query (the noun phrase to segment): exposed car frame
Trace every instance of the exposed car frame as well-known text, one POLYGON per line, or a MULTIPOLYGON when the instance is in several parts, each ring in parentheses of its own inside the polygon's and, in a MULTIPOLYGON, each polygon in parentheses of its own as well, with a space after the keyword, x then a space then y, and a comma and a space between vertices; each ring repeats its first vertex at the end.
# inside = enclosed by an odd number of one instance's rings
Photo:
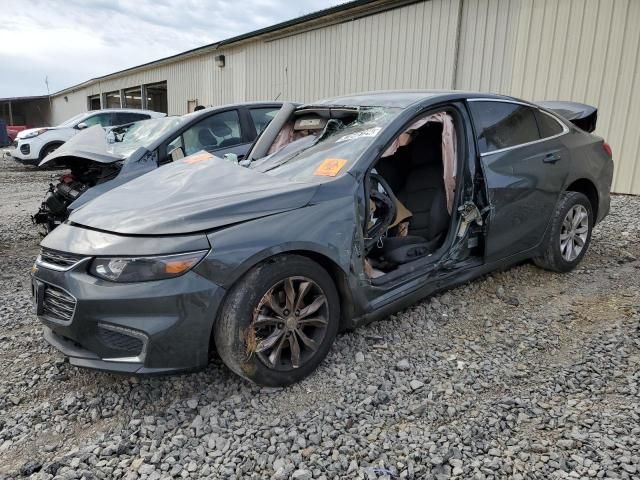
MULTIPOLYGON (((115 189, 73 213, 68 221, 44 239, 34 274, 34 295, 47 340, 66 355, 74 365, 114 371, 145 373, 178 371, 206 366, 213 345, 231 370, 255 382, 273 386, 293 383, 312 372, 325 356, 337 331, 354 328, 385 316, 435 292, 463 283, 493 270, 533 258, 541 267, 566 272, 578 264, 587 251, 592 227, 608 213, 613 164, 604 140, 580 129, 551 110, 510 97, 462 92, 401 92, 374 92, 329 99, 292 109, 283 108, 261 135, 248 155, 249 169, 200 153, 115 189), (401 252, 409 256, 375 277, 367 267, 375 247, 383 251, 389 225, 371 241, 373 226, 383 215, 385 205, 395 205, 388 187, 380 183, 382 160, 398 138, 418 122, 439 113, 450 115, 456 132, 456 159, 454 202, 444 231, 439 232, 437 244, 417 241, 401 252), (498 105, 522 106, 542 137, 537 115, 550 119, 553 131, 545 137, 490 151, 481 146, 489 134, 473 116, 498 105), (312 140, 287 154, 285 148, 268 153, 287 126, 299 127, 298 119, 324 128, 314 139, 309 135, 290 142, 312 140), (114 329, 133 345, 128 355, 110 346, 103 328, 114 329), (296 170, 290 159, 325 153, 331 157, 310 164, 311 170, 296 170), (172 257, 189 254, 192 265, 175 277, 172 257), (60 313, 46 301, 48 291, 63 299, 60 313), (568 239, 582 244, 576 255, 565 256, 568 239), (133 278, 152 280, 120 283, 117 276, 128 269, 133 278), (150 265, 159 265, 162 278, 152 276, 150 265), (380 210, 371 200, 382 198, 380 210), (163 194, 163 202, 152 200, 163 194)), ((415 142, 411 155, 422 155, 415 142)), ((514 120, 505 116, 505 126, 514 120)))

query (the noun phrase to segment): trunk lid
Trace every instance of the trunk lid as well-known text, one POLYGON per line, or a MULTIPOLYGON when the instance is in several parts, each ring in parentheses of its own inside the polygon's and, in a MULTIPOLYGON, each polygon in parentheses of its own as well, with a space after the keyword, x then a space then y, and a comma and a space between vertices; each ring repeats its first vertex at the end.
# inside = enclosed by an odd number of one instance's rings
POLYGON ((568 120, 578 127, 585 131, 590 133, 595 130, 597 121, 597 108, 589 105, 575 102, 561 101, 541 101, 536 103, 544 108, 552 111, 568 120))

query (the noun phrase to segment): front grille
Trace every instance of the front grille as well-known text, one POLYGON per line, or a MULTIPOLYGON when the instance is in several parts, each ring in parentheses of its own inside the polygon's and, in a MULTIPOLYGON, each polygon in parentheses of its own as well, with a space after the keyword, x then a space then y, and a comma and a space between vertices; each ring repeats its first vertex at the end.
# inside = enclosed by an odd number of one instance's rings
POLYGON ((71 322, 75 310, 76 300, 65 291, 51 285, 46 284, 44 287, 43 302, 43 314, 55 320, 66 322, 71 322))
POLYGON ((143 341, 139 338, 128 335, 112 329, 117 327, 105 328, 101 325, 98 329, 98 336, 100 340, 105 346, 118 351, 128 356, 138 356, 141 352, 143 348, 143 341))
POLYGON ((61 252, 44 248, 40 252, 39 260, 44 263, 58 267, 61 269, 68 269, 86 257, 69 253, 61 252))

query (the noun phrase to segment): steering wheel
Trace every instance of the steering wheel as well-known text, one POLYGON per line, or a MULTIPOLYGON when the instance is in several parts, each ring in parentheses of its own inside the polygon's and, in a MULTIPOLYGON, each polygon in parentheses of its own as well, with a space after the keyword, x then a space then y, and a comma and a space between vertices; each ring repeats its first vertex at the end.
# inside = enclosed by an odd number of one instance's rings
POLYGON ((369 173, 369 199, 375 203, 377 221, 372 227, 368 228, 365 240, 365 252, 372 250, 386 235, 388 229, 395 219, 397 211, 395 196, 385 179, 377 173, 369 173))

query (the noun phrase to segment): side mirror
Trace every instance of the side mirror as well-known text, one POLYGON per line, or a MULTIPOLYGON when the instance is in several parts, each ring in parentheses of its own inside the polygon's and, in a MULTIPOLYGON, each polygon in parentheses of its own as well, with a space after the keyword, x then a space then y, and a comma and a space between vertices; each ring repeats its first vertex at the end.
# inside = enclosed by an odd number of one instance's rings
POLYGON ((177 146, 170 151, 168 153, 168 157, 174 162, 181 159, 185 157, 184 151, 182 147, 181 146, 177 146))
POLYGON ((86 123, 82 122, 78 124, 77 124, 75 128, 79 130, 81 130, 86 128, 89 126, 86 123))
POLYGON ((224 155, 224 159, 232 162, 236 164, 238 163, 240 159, 238 155, 234 153, 227 153, 224 155))

